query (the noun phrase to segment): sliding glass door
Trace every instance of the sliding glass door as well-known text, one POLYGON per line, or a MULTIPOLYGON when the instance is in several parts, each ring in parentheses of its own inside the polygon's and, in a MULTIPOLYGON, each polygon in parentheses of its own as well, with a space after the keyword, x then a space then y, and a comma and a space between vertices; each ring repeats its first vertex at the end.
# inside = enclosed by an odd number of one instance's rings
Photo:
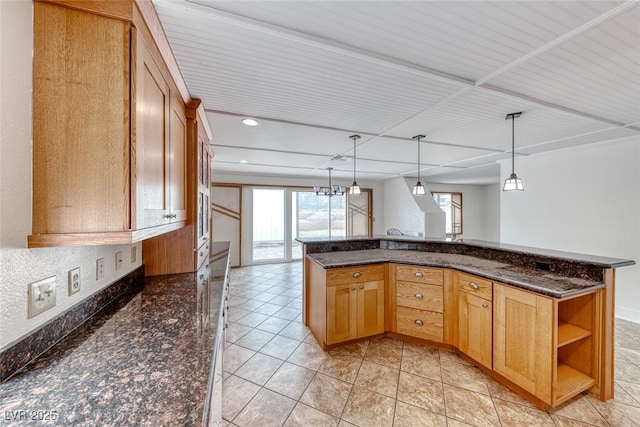
POLYGON ((286 260, 285 243, 285 189, 267 189, 253 188, 253 245, 252 260, 260 262, 271 261, 282 261, 286 260))

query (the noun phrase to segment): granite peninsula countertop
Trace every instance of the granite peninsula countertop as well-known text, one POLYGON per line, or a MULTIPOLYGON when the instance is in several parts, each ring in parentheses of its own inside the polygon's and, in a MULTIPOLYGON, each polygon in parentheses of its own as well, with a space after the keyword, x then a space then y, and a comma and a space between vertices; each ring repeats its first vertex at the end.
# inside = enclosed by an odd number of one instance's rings
POLYGON ((214 346, 228 261, 228 243, 213 242, 208 266, 195 273, 177 274, 145 278, 144 289, 138 293, 122 296, 74 331, 28 366, 0 385, 0 413, 5 425, 164 426, 201 425, 207 408, 209 384, 214 357, 214 346), (25 410, 29 420, 34 411, 49 415, 46 421, 10 420, 25 410))
POLYGON ((605 283, 601 282, 563 276, 540 270, 515 266, 508 264, 465 255, 442 253, 436 253, 397 249, 368 249, 361 250, 315 253, 307 254, 307 257, 325 269, 389 262, 434 267, 451 268, 511 285, 555 298, 561 298, 592 290, 606 287, 605 283))

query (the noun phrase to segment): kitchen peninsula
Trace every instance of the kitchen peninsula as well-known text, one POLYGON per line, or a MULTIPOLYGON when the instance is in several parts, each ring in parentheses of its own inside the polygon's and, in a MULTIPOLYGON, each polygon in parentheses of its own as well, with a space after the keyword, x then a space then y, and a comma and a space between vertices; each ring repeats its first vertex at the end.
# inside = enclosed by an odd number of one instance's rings
POLYGON ((612 399, 614 391, 614 359, 613 350, 615 269, 636 263, 634 261, 480 241, 449 241, 387 236, 345 239, 297 239, 303 244, 304 262, 303 319, 321 346, 326 349, 375 335, 387 334, 401 339, 418 341, 455 350, 491 376, 543 408, 554 407, 588 389, 602 400, 612 399))

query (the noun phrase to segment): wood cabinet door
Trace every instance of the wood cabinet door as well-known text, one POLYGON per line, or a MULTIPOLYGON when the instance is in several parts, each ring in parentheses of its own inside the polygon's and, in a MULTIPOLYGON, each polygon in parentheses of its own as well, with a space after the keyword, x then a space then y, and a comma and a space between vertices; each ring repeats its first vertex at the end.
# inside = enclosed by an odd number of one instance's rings
POLYGON ((333 344, 353 339, 357 337, 357 333, 358 317, 357 312, 358 308, 357 299, 357 284, 343 284, 345 285, 327 286, 327 308, 326 312, 327 320, 327 331, 326 344, 333 344))
POLYGON ((185 109, 181 101, 172 95, 171 100, 170 123, 170 138, 168 158, 169 168, 170 173, 169 176, 170 181, 169 186, 170 190, 169 201, 170 222, 183 221, 187 219, 187 176, 186 159, 187 127, 185 109))
POLYGON ((383 333, 384 331, 384 281, 372 281, 372 282, 357 283, 357 314, 358 312, 357 333, 358 337, 363 337, 383 333))
POLYGON ((170 223, 168 178, 170 165, 168 161, 169 146, 168 141, 169 119, 169 88, 145 43, 139 35, 137 39, 136 84, 136 133, 137 197, 136 228, 143 228, 170 223))
POLYGON ((547 403, 551 403, 551 389, 554 354, 553 349, 553 324, 554 320, 553 303, 551 299, 505 285, 494 284, 494 334, 493 369, 497 372, 547 403))
POLYGON ((459 348, 461 351, 486 367, 492 369, 492 332, 493 328, 492 317, 492 302, 466 292, 460 292, 458 299, 458 322, 459 348))

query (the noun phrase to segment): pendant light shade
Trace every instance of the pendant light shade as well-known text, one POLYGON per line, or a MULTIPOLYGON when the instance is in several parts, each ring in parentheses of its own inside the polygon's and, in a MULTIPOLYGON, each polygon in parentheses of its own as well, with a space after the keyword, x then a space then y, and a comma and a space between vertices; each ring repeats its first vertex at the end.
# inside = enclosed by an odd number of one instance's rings
POLYGON ((503 188, 503 191, 524 191, 524 187, 521 179, 516 175, 515 170, 515 138, 514 131, 515 123, 515 118, 522 116, 522 112, 508 114, 505 118, 505 120, 512 119, 512 172, 509 177, 505 181, 503 188))
POLYGON ((359 135, 351 135, 350 137, 353 141, 353 166, 354 170, 353 173, 354 179, 353 177, 353 182, 349 190, 349 194, 352 195, 357 195, 361 194, 361 191, 359 186, 356 181, 356 143, 357 139, 361 139, 359 135))
POLYGON ((413 139, 417 140, 418 152, 418 162, 417 160, 418 168, 418 177, 417 182, 413 189, 412 194, 415 195, 426 195, 426 191, 424 185, 421 183, 420 178, 420 140, 426 136, 422 135, 417 135, 413 137, 413 139))

